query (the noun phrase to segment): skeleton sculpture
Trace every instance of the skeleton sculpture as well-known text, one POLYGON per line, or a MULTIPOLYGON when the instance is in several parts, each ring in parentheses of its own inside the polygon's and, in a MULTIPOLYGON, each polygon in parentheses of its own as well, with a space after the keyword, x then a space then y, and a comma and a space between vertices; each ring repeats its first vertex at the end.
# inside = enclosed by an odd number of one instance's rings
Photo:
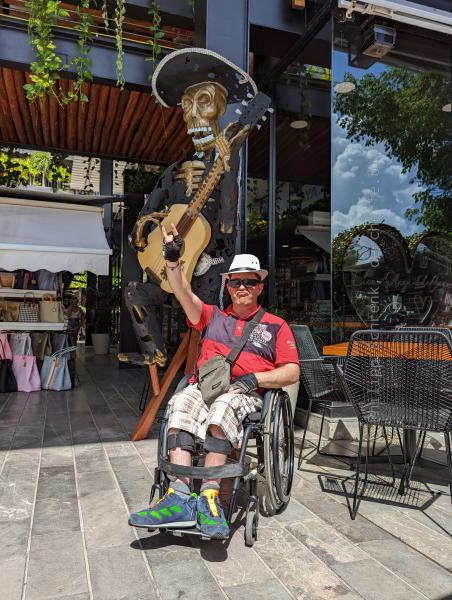
POLYGON ((172 53, 162 61, 154 74, 153 85, 155 96, 166 106, 180 102, 188 133, 192 138, 195 151, 190 160, 178 161, 165 170, 148 199, 129 238, 131 246, 137 251, 141 266, 148 274, 149 283, 130 282, 126 290, 126 301, 145 361, 163 366, 167 360, 165 346, 154 309, 168 301, 169 296, 162 288, 166 275, 164 267, 153 267, 152 262, 161 257, 161 234, 156 229, 162 221, 166 226, 165 218, 176 221, 184 211, 193 220, 197 218, 192 205, 202 206, 195 200, 205 192, 210 181, 211 189, 198 220, 204 222, 204 230, 197 220, 198 230, 192 236, 189 249, 189 239, 185 240, 187 251, 205 235, 205 246, 193 264, 192 289, 204 302, 214 303, 218 302, 220 287, 220 273, 226 270, 234 254, 238 192, 239 148, 251 129, 248 125, 237 132, 233 122, 221 132, 218 119, 224 114, 228 101, 235 102, 254 97, 257 90, 254 83, 246 73, 213 52, 193 48, 172 53), (186 76, 176 76, 178 71, 186 76))

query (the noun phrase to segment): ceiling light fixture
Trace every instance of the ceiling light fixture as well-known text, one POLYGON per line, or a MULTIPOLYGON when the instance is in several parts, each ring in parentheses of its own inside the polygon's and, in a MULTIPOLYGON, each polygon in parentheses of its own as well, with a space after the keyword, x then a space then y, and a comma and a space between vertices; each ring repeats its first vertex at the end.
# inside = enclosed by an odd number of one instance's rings
POLYGON ((344 81, 344 82, 337 83, 334 87, 334 91, 337 93, 343 93, 343 94, 352 92, 356 89, 356 85, 352 82, 348 81, 344 81))
POLYGON ((296 129, 303 129, 308 127, 309 125, 308 121, 304 120, 305 119, 301 119, 299 120, 295 120, 290 123, 290 127, 296 129))
POLYGON ((442 107, 442 111, 445 112, 452 112, 452 103, 448 103, 442 107))

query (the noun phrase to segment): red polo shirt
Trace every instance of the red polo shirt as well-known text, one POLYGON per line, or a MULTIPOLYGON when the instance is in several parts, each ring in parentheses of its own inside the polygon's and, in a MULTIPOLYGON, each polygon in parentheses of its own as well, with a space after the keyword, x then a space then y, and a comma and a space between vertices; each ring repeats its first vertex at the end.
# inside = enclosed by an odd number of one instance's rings
MULTIPOLYGON (((298 354, 294 337, 290 328, 284 320, 270 313, 265 312, 259 323, 251 334, 232 367, 232 380, 242 375, 259 372, 269 371, 289 363, 299 364, 298 354)), ((228 355, 242 334, 246 321, 251 320, 260 309, 260 305, 244 320, 235 315, 231 304, 223 311, 216 306, 203 303, 201 315, 199 322, 195 324, 188 321, 188 325, 202 332, 201 346, 197 364, 197 370, 206 361, 216 355, 228 355)))

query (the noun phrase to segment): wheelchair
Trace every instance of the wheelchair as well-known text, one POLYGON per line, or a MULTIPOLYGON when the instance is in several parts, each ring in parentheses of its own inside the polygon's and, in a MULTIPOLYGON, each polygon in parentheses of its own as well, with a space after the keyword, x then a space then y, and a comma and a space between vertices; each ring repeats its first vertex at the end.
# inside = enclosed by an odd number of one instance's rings
MULTIPOLYGON (((170 484, 170 477, 186 476, 195 482, 207 478, 233 478, 232 490, 227 513, 228 524, 232 521, 238 492, 241 483, 245 484, 248 491, 246 510, 244 538, 246 546, 251 547, 257 538, 259 512, 269 516, 283 512, 289 503, 294 471, 294 434, 292 410, 288 394, 282 389, 268 391, 264 394, 262 408, 259 412, 252 413, 243 421, 243 438, 237 461, 230 456, 223 467, 202 467, 204 455, 201 444, 197 444, 197 451, 193 456, 193 466, 170 464, 167 442, 168 407, 165 412, 165 416, 157 420, 161 423, 158 444, 158 465, 155 471, 150 497, 150 504, 156 496, 162 499, 170 484)), ((176 536, 195 535, 204 540, 211 540, 195 527, 191 528, 158 528, 158 531, 164 531, 176 536)), ((176 393, 188 385, 189 376, 185 376, 177 386, 176 393)), ((147 531, 155 531, 152 527, 147 531)))

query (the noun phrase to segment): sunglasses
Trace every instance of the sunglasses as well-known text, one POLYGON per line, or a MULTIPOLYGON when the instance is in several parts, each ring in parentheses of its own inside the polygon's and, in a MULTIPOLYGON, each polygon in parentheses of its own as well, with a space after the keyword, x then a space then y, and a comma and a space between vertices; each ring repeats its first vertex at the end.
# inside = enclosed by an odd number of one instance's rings
POLYGON ((262 280, 256 279, 250 279, 247 278, 243 279, 229 279, 227 280, 227 284, 231 287, 237 289, 242 285, 246 288, 249 288, 254 287, 260 284, 262 280))

